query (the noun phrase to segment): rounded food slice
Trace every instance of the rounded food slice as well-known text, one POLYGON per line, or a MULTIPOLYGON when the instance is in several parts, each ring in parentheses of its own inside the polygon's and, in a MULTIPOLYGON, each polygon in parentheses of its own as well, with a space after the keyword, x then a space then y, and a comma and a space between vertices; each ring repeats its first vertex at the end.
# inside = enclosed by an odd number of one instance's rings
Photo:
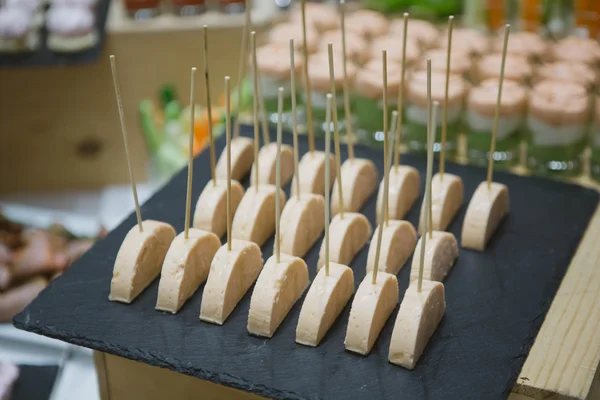
POLYGON ((285 227, 280 233, 280 240, 281 252, 290 255, 298 257, 303 257, 314 244, 324 230, 324 224, 325 204, 323 196, 314 194, 301 194, 300 199, 294 195, 288 200, 282 212, 280 222, 281 226, 285 227))
POLYGON ((159 274, 168 249, 176 234, 174 228, 167 223, 153 220, 143 220, 142 225, 143 231, 141 232, 137 224, 130 229, 121 246, 115 260, 109 300, 127 303, 131 303, 159 274))
POLYGON ((491 182, 490 186, 484 181, 476 189, 467 209, 463 225, 461 243, 463 248, 467 248, 482 251, 484 250, 487 243, 498 227, 500 223, 509 211, 509 201, 508 188, 503 184, 491 182))
MULTIPOLYGON (((419 196, 420 186, 420 178, 418 170, 410 166, 399 165, 399 166, 390 168, 389 181, 388 208, 389 219, 402 220, 411 208, 419 196)), ((379 186, 377 201, 377 220, 379 221, 381 217, 380 214, 384 185, 382 180, 379 186)))
MULTIPOLYGON (((265 144, 260 150, 259 155, 259 183, 275 185, 276 183, 276 167, 277 145, 276 143, 265 144)), ((281 185, 284 186, 290 181, 294 173, 294 162, 292 148, 288 145, 282 143, 280 156, 281 160, 281 185)), ((252 165, 250 179, 251 185, 256 185, 255 164, 252 165)))
MULTIPOLYGON (((198 199, 194 213, 193 223, 193 227, 214 233, 220 238, 226 233, 227 225, 226 226, 227 188, 227 180, 217 179, 215 185, 211 179, 206 185, 198 199)), ((231 184, 231 210, 234 215, 244 194, 244 189, 240 183, 232 179, 231 184)))
POLYGON ((347 350, 364 355, 368 354, 371 350, 385 323, 398 302, 398 282, 396 276, 383 272, 378 272, 376 283, 372 283, 372 273, 367 273, 360 285, 354 297, 349 319, 344 343, 347 350))
POLYGON ((260 274, 263 264, 260 248, 254 243, 241 240, 232 240, 231 252, 227 248, 227 244, 221 246, 215 255, 211 264, 209 275, 203 293, 200 315, 201 320, 212 323, 222 325, 244 295, 260 274))
MULTIPOLYGON (((320 151, 316 151, 306 153, 301 159, 298 166, 300 179, 299 185, 301 193, 311 193, 324 195, 325 169, 325 153, 320 151)), ((334 156, 330 154, 330 185, 333 185, 336 173, 334 156)), ((291 188, 292 195, 296 194, 296 188, 295 181, 296 177, 295 176, 291 188)))
POLYGON ((213 233, 198 229, 190 228, 187 240, 183 231, 172 241, 163 263, 159 285, 156 309, 173 313, 177 313, 183 305, 195 292, 198 288, 207 278, 213 257, 221 245, 219 238, 213 233))
MULTIPOLYGON (((356 255, 362 248, 371 236, 372 230, 370 223, 365 216, 359 213, 344 213, 344 218, 339 214, 332 219, 329 229, 330 239, 330 262, 339 263, 345 265, 349 265, 356 255)), ((317 267, 319 269, 324 265, 325 259, 325 242, 323 241, 321 245, 317 267)))
MULTIPOLYGON (((446 173, 442 177, 440 173, 433 176, 431 183, 432 203, 432 230, 445 231, 462 205, 464 198, 464 187, 461 177, 452 174, 446 173)), ((419 233, 423 233, 423 216, 421 211, 419 226, 419 233)))
POLYGON ((280 254, 280 263, 277 263, 275 255, 271 256, 267 261, 257 281, 251 297, 247 328, 249 333, 256 335, 271 338, 290 310, 308 286, 309 281, 307 265, 301 258, 280 254))
POLYGON ((437 327, 445 312, 446 307, 443 283, 423 280, 422 285, 422 290, 418 291, 417 282, 412 282, 407 289, 395 322, 390 344, 389 355, 389 361, 394 364, 412 370, 420 358, 427 343, 437 327))
MULTIPOLYGON (((458 256, 458 244, 456 238, 452 233, 441 231, 433 231, 431 237, 427 236, 423 272, 423 279, 441 282, 447 275, 454 264, 458 256)), ((421 254, 422 236, 418 242, 415 249, 411 268, 410 281, 412 282, 418 279, 421 254)))
POLYGON ((321 341, 341 312, 354 292, 354 278, 352 270, 345 265, 329 262, 329 275, 326 275, 324 267, 318 272, 305 298, 300 314, 296 331, 296 342, 308 346, 316 347, 321 341))
MULTIPOLYGON (((232 238, 237 239, 254 242, 260 246, 272 235, 275 229, 275 206, 276 186, 263 184, 258 186, 258 191, 256 186, 249 187, 239 205, 232 222, 232 238)), ((280 206, 282 211, 286 201, 286 196, 283 190, 279 190, 280 202, 280 206)))
MULTIPOLYGON (((358 212, 363 206, 368 199, 375 191, 378 179, 378 173, 374 164, 371 160, 356 158, 347 160, 341 165, 342 186, 344 199, 344 211, 353 212, 358 212)), ((335 215, 340 212, 339 196, 339 192, 337 188, 338 182, 336 178, 333 186, 331 198, 331 214, 335 215)))
MULTIPOLYGON (((396 275, 404 265, 413 252, 417 242, 416 232, 412 224, 406 221, 389 220, 387 225, 384 224, 382 238, 378 270, 394 275, 396 275)), ((376 255, 377 243, 378 231, 382 226, 378 226, 375 231, 369 247, 366 269, 367 273, 373 270, 376 255)))
MULTIPOLYGON (((249 172, 252 166, 254 156, 253 153, 253 140, 249 138, 240 136, 232 139, 230 144, 231 148, 231 179, 241 181, 249 172)), ((226 180, 227 178, 227 158, 226 149, 224 149, 216 165, 216 178, 226 180)))

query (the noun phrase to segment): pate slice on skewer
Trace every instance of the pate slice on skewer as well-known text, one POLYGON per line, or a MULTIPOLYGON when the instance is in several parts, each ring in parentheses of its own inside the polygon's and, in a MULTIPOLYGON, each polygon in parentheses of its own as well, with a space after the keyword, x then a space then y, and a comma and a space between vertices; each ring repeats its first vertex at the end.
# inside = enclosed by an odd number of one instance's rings
POLYGON ((263 267, 263 260, 259 246, 255 243, 249 241, 233 239, 231 222, 232 218, 231 201, 231 122, 230 99, 230 76, 225 76, 226 118, 226 151, 227 173, 227 243, 219 248, 212 261, 208 278, 203 293, 201 308, 199 318, 204 321, 216 324, 222 325, 257 278, 263 267))
MULTIPOLYGON (((326 206, 325 216, 324 259, 324 267, 319 270, 304 300, 300 313, 296 330, 296 342, 308 346, 314 347, 318 346, 349 300, 354 291, 354 278, 353 271, 348 266, 330 261, 329 242, 330 238, 329 225, 329 210, 326 206)), ((325 157, 326 159, 325 188, 329 187, 330 153, 330 123, 326 131, 325 157)), ((326 118, 329 123, 331 119, 332 97, 329 93, 326 102, 326 118)), ((329 202, 329 191, 325 189, 325 203, 329 202)))
POLYGON ((175 231, 172 226, 164 222, 149 220, 142 221, 135 180, 132 171, 128 148, 127 137, 119 83, 116 71, 116 64, 114 54, 110 58, 113 80, 126 156, 136 211, 137 223, 128 233, 122 243, 114 263, 109 300, 127 303, 131 303, 159 274, 168 249, 175 236, 175 231))
MULTIPOLYGON (((281 231, 280 227, 281 215, 279 204, 276 204, 275 211, 276 226, 275 231, 274 254, 268 259, 257 281, 251 298, 247 329, 250 334, 271 338, 292 307, 300 297, 309 284, 307 264, 301 258, 281 253, 281 231)), ((276 175, 276 189, 280 191, 282 181, 281 177, 282 123, 283 88, 279 88, 279 111, 277 137, 276 175)), ((292 57, 293 61, 293 44, 291 44, 292 57)))

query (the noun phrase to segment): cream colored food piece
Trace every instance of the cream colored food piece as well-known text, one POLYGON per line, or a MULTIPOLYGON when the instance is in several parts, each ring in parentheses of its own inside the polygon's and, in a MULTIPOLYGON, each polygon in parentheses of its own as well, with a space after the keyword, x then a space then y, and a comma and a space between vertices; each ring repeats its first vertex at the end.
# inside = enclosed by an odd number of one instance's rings
MULTIPOLYGON (((462 205, 464 200, 464 187, 461 177, 452 174, 446 173, 442 177, 440 173, 433 176, 431 185, 432 195, 432 230, 445 231, 462 205)), ((422 210, 419 223, 419 233, 423 233, 423 219, 422 210)))
POLYGON ((242 240, 232 240, 232 248, 229 252, 226 244, 221 246, 215 255, 211 264, 208 278, 203 293, 200 315, 200 320, 222 325, 244 295, 260 274, 263 264, 260 248, 254 243, 242 240))
MULTIPOLYGON (((311 193, 324 195, 325 169, 325 153, 320 151, 316 151, 306 153, 301 159, 298 166, 300 178, 299 184, 301 193, 311 193)), ((336 175, 335 160, 332 154, 330 156, 330 186, 332 186, 336 175)), ((292 196, 296 194, 295 176, 291 186, 291 190, 292 196)))
MULTIPOLYGON (((259 154, 259 183, 275 185, 276 181, 276 167, 277 143, 271 143, 261 147, 259 154)), ((281 163, 280 167, 281 175, 281 185, 284 186, 290 181, 294 173, 294 162, 292 148, 288 145, 282 144, 280 156, 281 163)), ((251 170, 251 185, 256 185, 255 165, 254 163, 251 170)))
POLYGON ((344 343, 347 350, 361 354, 366 355, 370 352, 375 342, 387 320, 398 302, 398 282, 396 276, 383 272, 379 272, 375 284, 372 283, 372 274, 368 273, 361 283, 355 295, 353 300, 349 319, 344 343))
MULTIPOLYGON (((232 222, 232 237, 235 239, 250 241, 262 246, 267 239, 272 235, 275 229, 275 206, 276 186, 263 184, 258 186, 258 191, 255 186, 249 187, 239 205, 232 222)), ((286 201, 286 196, 283 190, 279 190, 280 202, 280 208, 283 209, 286 201)))
MULTIPOLYGON (((349 265, 356 255, 362 248, 371 236, 372 228, 368 220, 364 215, 357 213, 344 213, 344 218, 342 219, 340 214, 336 215, 332 220, 329 227, 330 245, 330 262, 339 263, 345 265, 349 265)), ((324 265, 325 259, 325 242, 323 241, 321 245, 317 267, 319 269, 324 265)))
POLYGON ((290 310, 308 286, 309 282, 307 264, 300 258, 284 254, 280 254, 280 263, 276 263, 276 255, 271 256, 267 261, 256 283, 251 299, 247 328, 250 334, 271 338, 290 310))
POLYGON ((280 224, 283 228, 280 232, 280 245, 281 252, 292 256, 303 257, 314 244, 324 230, 324 223, 325 205, 323 196, 312 194, 301 194, 299 199, 294 194, 287 202, 281 214, 280 220, 280 224))
MULTIPOLYGON (((389 220, 387 226, 384 224, 382 237, 378 270, 396 275, 404 265, 413 252, 417 242, 416 232, 412 224, 406 221, 398 220, 389 220)), ((378 226, 375 230, 369 249, 366 268, 367 273, 373 270, 375 264, 375 260, 377 245, 378 232, 381 226, 378 226)))
POLYGON ((159 285, 156 309, 173 313, 177 313, 183 305, 195 292, 198 288, 207 278, 213 257, 221 245, 219 238, 213 233, 198 229, 190 228, 187 241, 183 231, 172 241, 163 263, 159 285))
MULTIPOLYGON (((353 212, 358 212, 373 193, 375 191, 378 179, 378 173, 374 163, 370 160, 358 158, 346 160, 341 167, 341 172, 343 188, 344 204, 344 211, 353 212)), ((337 188, 338 182, 336 178, 333 186, 331 198, 331 214, 335 215, 340 212, 339 197, 339 192, 337 188)))
POLYGON ((167 223, 153 220, 146 220, 142 222, 143 233, 137 224, 130 229, 121 246, 115 260, 109 300, 130 303, 159 275, 162 265, 170 245, 176 234, 174 228, 167 223))
POLYGON ((392 363, 411 370, 415 367, 427 343, 437 327, 445 312, 446 306, 445 299, 444 284, 437 282, 422 280, 422 290, 418 292, 417 282, 412 282, 406 292, 396 319, 391 339, 388 359, 392 363))
POLYGON ((463 248, 467 248, 482 251, 484 250, 487 243, 498 227, 503 218, 509 213, 509 201, 508 188, 503 184, 492 182, 488 188, 487 182, 483 181, 478 187, 474 193, 467 209, 463 225, 461 243, 463 248))
POLYGON ((296 342, 308 346, 317 347, 321 341, 349 300, 354 291, 354 280, 353 271, 345 265, 329 262, 329 275, 327 276, 324 268, 318 272, 306 296, 302 306, 296 330, 296 342))
MULTIPOLYGON (((242 136, 233 138, 230 143, 231 149, 231 179, 241 181, 251 169, 253 161, 253 140, 242 136)), ((223 150, 216 166, 216 178, 226 180, 227 178, 227 158, 226 149, 223 150)))
MULTIPOLYGON (((420 186, 420 176, 418 170, 412 167, 403 165, 394 166, 390 169, 389 178, 388 207, 388 214, 390 219, 401 220, 405 217, 419 196, 420 186)), ((379 221, 381 217, 380 214, 384 185, 382 180, 379 186, 377 201, 377 220, 379 221)))
MULTIPOLYGON (((227 180, 216 179, 216 186, 211 180, 207 183, 200 196, 196 205, 193 221, 193 227, 214 233, 220 238, 226 233, 227 226, 226 222, 227 192, 227 180)), ((241 184, 234 180, 231 180, 231 212, 234 215, 240 202, 244 195, 244 190, 241 184)))
MULTIPOLYGON (((441 282, 447 275, 454 264, 458 256, 458 244, 455 236, 451 233, 440 231, 433 231, 431 237, 426 233, 427 236, 423 272, 423 279, 441 282)), ((411 282, 418 279, 422 240, 422 236, 416 245, 412 262, 410 278, 411 282)))

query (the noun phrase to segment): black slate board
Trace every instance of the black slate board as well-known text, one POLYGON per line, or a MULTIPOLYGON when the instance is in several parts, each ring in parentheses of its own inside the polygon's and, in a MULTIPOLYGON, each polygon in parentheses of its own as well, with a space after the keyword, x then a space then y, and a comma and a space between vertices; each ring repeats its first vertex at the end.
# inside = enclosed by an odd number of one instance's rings
MULTIPOLYGON (((95 6, 95 22, 98 38, 97 43, 91 48, 77 52, 67 53, 54 52, 47 47, 47 43, 48 33, 45 25, 39 29, 40 39, 40 45, 38 49, 30 52, 16 53, 6 53, 0 52, 0 67, 42 66, 57 65, 66 65, 91 63, 97 60, 100 56, 103 44, 106 34, 106 24, 111 0, 99 0, 95 6)), ((47 11, 48 7, 44 7, 44 18, 47 11)))
MULTIPOLYGON (((282 399, 396 399, 401 396, 412 399, 485 399, 506 398, 513 385, 560 282, 598 202, 598 193, 578 186, 548 180, 497 173, 494 179, 510 187, 511 211, 484 254, 461 249, 458 262, 446 280, 447 312, 414 371, 408 371, 387 363, 390 338, 398 307, 393 313, 369 356, 363 357, 345 351, 343 343, 349 312, 348 305, 317 349, 295 344, 295 329, 302 301, 298 302, 271 340, 252 337, 245 331, 251 290, 244 298, 222 327, 202 322, 198 318, 202 287, 176 316, 155 311, 158 281, 154 282, 131 306, 108 301, 114 259, 125 234, 136 223, 134 214, 93 248, 66 273, 54 282, 13 321, 16 327, 33 332, 265 396, 282 399)), ((183 170, 142 207, 143 218, 167 221, 181 232, 184 222, 185 188, 187 170, 183 170)), ((476 187, 485 177, 485 169, 448 164, 447 171, 462 176, 465 184, 465 197, 469 200, 476 187)), ((209 177, 209 158, 206 151, 197 157, 194 166, 193 198, 197 199, 209 177)), ((368 245, 352 263, 357 287, 364 276, 368 245)), ((358 146, 355 155, 373 159, 382 172, 382 151, 358 146)), ((315 276, 319 242, 306 257, 311 279, 315 276)), ((410 259, 398 275, 401 299, 408 284, 410 259)), ((425 159, 405 155, 402 161, 418 168, 424 177, 425 159)), ((465 212, 465 205, 449 228, 459 238, 465 212)), ((362 210, 374 223, 376 199, 374 195, 362 210)), ((418 221, 418 203, 407 217, 413 224, 418 221)), ((263 248, 263 258, 272 255, 272 238, 263 248)), ((306 137, 300 139, 301 155, 307 150, 306 137)), ((217 140, 217 154, 221 153, 225 141, 217 140)), ((243 135, 251 135, 251 127, 243 127, 243 135)), ((284 135, 285 142, 291 143, 291 135, 284 135)))
POLYGON ((42 366, 28 365, 19 365, 20 374, 18 379, 13 388, 12 400, 49 400, 59 368, 57 365, 42 366))

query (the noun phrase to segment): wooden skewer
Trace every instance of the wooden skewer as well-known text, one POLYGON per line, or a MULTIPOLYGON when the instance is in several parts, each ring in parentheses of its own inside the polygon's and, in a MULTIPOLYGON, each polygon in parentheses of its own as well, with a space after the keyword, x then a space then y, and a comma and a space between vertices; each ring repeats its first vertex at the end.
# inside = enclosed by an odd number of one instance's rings
POLYGON ((190 98, 190 130, 188 148, 188 173, 187 182, 186 205, 185 217, 184 238, 187 241, 189 234, 191 207, 192 183, 193 179, 194 137, 195 109, 195 81, 196 67, 191 67, 190 98))
MULTIPOLYGON (((430 201, 430 192, 429 190, 432 176, 433 158, 433 140, 431 136, 431 123, 432 125, 431 116, 431 87, 430 83, 431 79, 431 59, 427 59, 427 64, 427 141, 427 161, 426 182, 425 199, 422 207, 424 222, 424 226, 428 227, 429 214, 427 211, 430 201)), ((427 234, 423 234, 421 238, 420 259, 417 290, 420 292, 422 288, 423 272, 427 234)))
MULTIPOLYGON (((383 156, 388 161, 384 161, 384 196, 380 211, 380 215, 384 215, 384 211, 387 207, 389 187, 389 169, 392 167, 390 162, 394 151, 394 138, 392 135, 392 142, 387 151, 390 153, 383 156)), ((382 238, 384 228, 384 224, 380 216, 378 231, 377 244, 375 258, 375 263, 373 269, 372 284, 376 284, 378 271, 382 238)), ((392 122, 391 124, 392 128, 390 132, 395 132, 398 114, 397 111, 392 111, 392 122)))
MULTIPOLYGON (((432 140, 432 149, 436 139, 436 124, 437 112, 439 105, 439 101, 434 101, 432 106, 431 117, 431 121, 430 125, 432 140)), ((432 239, 432 208, 431 193, 432 189, 431 187, 432 183, 430 178, 427 189, 429 192, 429 196, 430 200, 428 202, 428 220, 427 229, 430 239, 432 239)), ((432 156, 433 159, 433 153, 432 156)))
MULTIPOLYGON (((258 96, 260 109, 261 125, 262 130, 263 142, 265 145, 270 143, 268 122, 267 119, 267 114, 263 96, 262 93, 262 89, 260 83, 256 87, 256 91, 258 96)), ((256 72, 259 82, 260 80, 260 73, 257 66, 256 72)))
POLYGON ((110 55, 110 61, 114 86, 115 92, 119 115, 121 129, 124 142, 125 153, 128 166, 128 170, 134 199, 137 220, 138 222, 139 231, 143 232, 141 213, 138 197, 136 185, 132 169, 128 148, 127 136, 124 118, 124 114, 120 90, 120 87, 116 71, 116 63, 114 55, 110 55))
POLYGON ((298 165, 299 161, 298 148, 297 117, 296 110, 296 96, 295 73, 296 73, 295 66, 295 60, 294 56, 295 54, 294 39, 290 39, 290 72, 291 90, 292 112, 292 122, 294 154, 294 163, 295 185, 297 199, 300 200, 300 184, 299 169, 298 165))
POLYGON ((491 141, 488 163, 487 180, 488 191, 491 186, 493 174, 494 158, 496 143, 496 139, 498 127, 500 108, 505 69, 505 62, 506 58, 508 41, 511 27, 508 23, 505 27, 503 47, 501 66, 496 106, 494 117, 493 127, 491 141))
POLYGON ((203 24, 203 48, 204 70, 206 97, 208 122, 210 163, 211 169, 211 180, 216 188, 216 158, 213 131, 212 111, 209 76, 208 59, 208 26, 203 24))
POLYGON ((403 104, 405 85, 406 56, 407 37, 407 33, 409 14, 404 12, 403 17, 404 24, 403 31, 402 66, 400 87, 398 93, 398 106, 397 110, 398 116, 398 122, 396 132, 396 139, 394 157, 394 163, 395 167, 398 167, 400 163, 400 150, 402 134, 403 114, 403 104))
POLYGON ((277 135, 276 171, 276 187, 275 206, 276 210, 275 223, 275 238, 276 260, 278 264, 280 261, 280 199, 279 193, 281 188, 281 177, 280 166, 281 162, 280 158, 282 137, 282 125, 283 103, 284 90, 282 86, 278 90, 278 112, 277 135))
MULTIPOLYGON (((254 139, 253 152, 254 150, 255 180, 255 189, 258 193, 259 187, 259 151, 260 145, 259 130, 258 107, 259 109, 258 91, 253 89, 253 117, 254 139)), ((255 32, 253 31, 250 35, 252 56, 253 76, 253 87, 256 88, 259 86, 256 46, 256 41, 255 32)))
MULTIPOLYGON (((439 167, 440 173, 440 178, 443 179, 445 168, 445 153, 447 130, 448 97, 450 73, 452 36, 454 16, 449 16, 448 31, 447 54, 446 63, 445 90, 443 107, 442 130, 441 140, 440 157, 440 163, 439 167)), ((438 124, 435 120, 434 123, 438 124)))
POLYGON ((234 137, 238 137, 240 133, 240 118, 242 99, 242 83, 246 73, 247 61, 247 57, 248 35, 251 29, 251 18, 250 14, 252 6, 252 0, 246 0, 246 5, 244 15, 244 23, 242 31, 240 58, 238 69, 238 74, 237 87, 238 91, 237 106, 237 113, 234 128, 234 137))
POLYGON ((306 27, 306 11, 305 13, 306 0, 301 0, 301 15, 302 23, 303 45, 303 70, 305 91, 306 103, 307 129, 309 146, 309 152, 313 153, 315 149, 314 130, 312 116, 312 109, 311 88, 309 71, 308 67, 309 59, 309 53, 307 48, 306 27))
POLYGON ((231 232, 232 228, 231 225, 232 221, 231 198, 231 126, 231 120, 230 77, 226 75, 225 80, 226 125, 226 139, 227 161, 227 192, 226 198, 227 202, 226 206, 227 228, 227 250, 231 252, 232 246, 231 239, 231 232))
MULTIPOLYGON (((382 58, 383 94, 383 121, 384 143, 384 168, 386 168, 388 163, 388 136, 389 132, 388 127, 388 95, 387 91, 388 87, 387 78, 387 50, 382 50, 382 58)), ((387 202, 388 193, 384 191, 385 205, 383 212, 385 224, 387 227, 389 218, 388 201, 387 202)))
MULTIPOLYGON (((333 121, 334 139, 335 144, 336 168, 338 188, 340 218, 344 220, 344 204, 342 184, 341 169, 340 150, 339 135, 337 115, 337 110, 335 83, 335 77, 333 59, 333 47, 332 43, 328 43, 328 47, 329 67, 332 102, 331 108, 332 120, 330 119, 329 124, 333 121)), ((327 202, 327 207, 330 207, 327 202)))
POLYGON ((326 105, 326 124, 325 147, 325 231, 324 235, 325 245, 325 260, 324 267, 326 276, 329 276, 329 236, 330 214, 330 170, 330 154, 331 132, 331 120, 332 98, 332 94, 327 94, 326 105))
POLYGON ((347 73, 346 41, 345 24, 345 18, 346 4, 345 0, 340 0, 341 31, 342 41, 343 76, 343 84, 345 115, 345 120, 347 135, 347 140, 348 156, 350 160, 354 159, 354 139, 351 119, 350 91, 347 73))

